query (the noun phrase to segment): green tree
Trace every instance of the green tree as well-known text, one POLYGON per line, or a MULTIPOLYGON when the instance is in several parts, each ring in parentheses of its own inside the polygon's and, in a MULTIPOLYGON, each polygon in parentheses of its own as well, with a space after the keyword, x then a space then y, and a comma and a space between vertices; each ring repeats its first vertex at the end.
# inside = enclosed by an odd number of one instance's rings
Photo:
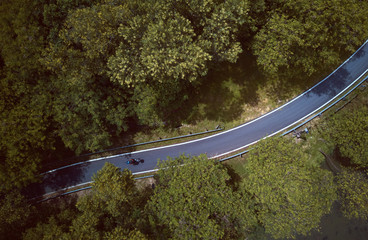
POLYGON ((351 54, 359 46, 364 42, 368 33, 365 27, 368 18, 365 13, 368 8, 368 3, 356 0, 348 1, 342 1, 332 0, 324 1, 314 0, 310 1, 302 0, 284 0, 266 2, 266 10, 264 14, 267 20, 255 37, 252 46, 253 51, 257 58, 258 63, 270 77, 284 79, 294 79, 299 76, 310 75, 319 71, 326 71, 335 66, 345 58, 347 54, 351 54))
MULTIPOLYGON (((78 216, 76 210, 69 206, 63 210, 59 213, 51 213, 53 214, 45 219, 47 219, 46 223, 44 217, 41 213, 39 221, 36 226, 30 228, 26 230, 23 234, 23 239, 28 240, 41 239, 45 240, 62 239, 67 239, 69 228, 73 219, 78 216)), ((60 207, 60 201, 57 206, 60 207)), ((40 209, 36 212, 39 214, 40 209)))
POLYGON ((329 213, 332 203, 336 198, 335 187, 332 174, 326 170, 322 169, 309 158, 298 145, 285 138, 269 138, 259 142, 253 150, 249 153, 246 164, 244 166, 246 173, 243 180, 242 187, 243 190, 253 196, 257 203, 258 209, 257 213, 259 222, 264 226, 266 233, 270 234, 275 238, 294 238, 298 234, 305 235, 313 229, 318 228, 321 217, 325 214, 329 213))
MULTIPOLYGON (((47 132, 48 128, 47 118, 48 114, 42 111, 43 109, 36 106, 33 110, 26 108, 26 102, 24 105, 15 107, 11 110, 2 112, 1 116, 3 117, 0 123, 0 133, 2 137, 0 144, 0 157, 1 161, 0 166, 0 182, 1 184, 0 191, 11 189, 14 187, 22 187, 30 182, 38 180, 37 175, 36 175, 40 167, 39 165, 41 161, 42 151, 46 151, 52 149, 53 140, 50 139, 47 132)), ((33 103, 39 102, 39 99, 33 103)))
POLYGON ((42 61, 43 65, 49 69, 54 74, 53 81, 54 96, 53 107, 53 114, 57 127, 56 132, 61 138, 66 146, 79 153, 85 150, 93 151, 111 145, 110 139, 112 135, 117 135, 128 128, 128 119, 132 112, 129 106, 129 93, 124 86, 110 82, 107 73, 107 60, 119 43, 118 26, 124 22, 127 10, 124 5, 116 5, 107 0, 105 4, 100 4, 85 8, 70 11, 62 28, 59 33, 59 44, 51 43, 45 52, 42 61))
POLYGON ((368 122, 368 109, 366 105, 352 111, 347 111, 341 112, 337 114, 327 121, 325 128, 326 134, 325 136, 326 140, 338 147, 342 155, 351 159, 352 163, 364 167, 368 167, 368 134, 367 130, 368 122))
POLYGON ((108 82, 100 81, 94 82, 93 79, 84 79, 84 81, 77 84, 71 83, 64 83, 59 77, 53 84, 61 86, 55 92, 56 98, 53 103, 53 118, 56 123, 56 134, 62 139, 65 146, 73 150, 78 154, 85 150, 94 151, 109 146, 111 143, 110 139, 112 135, 118 135, 124 130, 128 130, 128 117, 131 116, 131 110, 127 102, 127 95, 122 87, 108 82))
POLYGON ((37 173, 43 152, 51 150, 53 146, 52 131, 50 131, 50 103, 51 97, 48 86, 48 78, 44 76, 45 72, 38 60, 41 55, 44 43, 42 27, 38 21, 42 18, 37 10, 41 7, 38 1, 18 0, 16 1, 3 1, 0 7, 0 51, 2 63, 0 77, 0 187, 0 191, 17 187, 21 187, 28 183, 37 179, 37 173))
POLYGON ((61 239, 64 234, 62 227, 58 224, 54 217, 50 217, 50 219, 48 219, 48 223, 38 223, 36 227, 28 229, 24 234, 23 232, 23 239, 28 240, 39 239, 48 240, 57 239, 61 239))
POLYGON ((265 71, 273 76, 277 74, 279 69, 283 66, 288 68, 290 61, 293 57, 294 53, 293 50, 293 46, 302 44, 304 31, 302 23, 294 19, 289 19, 284 15, 275 14, 272 17, 255 37, 253 46, 255 55, 257 55, 258 64, 262 66, 265 71))
POLYGON ((135 235, 131 231, 137 231, 138 222, 142 216, 142 210, 144 205, 136 187, 133 177, 130 171, 126 169, 122 170, 107 162, 104 167, 93 177, 92 189, 90 193, 78 200, 77 207, 82 213, 72 222, 70 236, 73 239, 101 239, 105 234, 108 238, 115 239, 119 234, 122 239, 130 234, 135 235))
POLYGON ((234 63, 237 61, 239 54, 243 52, 240 41, 238 41, 239 29, 245 25, 245 28, 251 28, 252 24, 248 15, 248 13, 250 8, 248 0, 229 0, 217 5, 214 0, 212 3, 213 12, 201 22, 201 27, 203 27, 203 31, 199 38, 199 44, 212 56, 212 62, 217 63, 226 61, 234 63))
POLYGON ((342 206, 342 211, 344 215, 349 218, 360 218, 366 220, 368 219, 368 174, 362 172, 354 171, 347 169, 343 169, 343 171, 337 175, 338 197, 338 199, 342 206))
POLYGON ((125 84, 134 85, 140 82, 145 82, 151 79, 160 82, 176 80, 187 80, 191 82, 195 81, 198 77, 206 75, 209 62, 212 60, 216 62, 227 61, 235 62, 238 55, 242 50, 236 38, 237 29, 247 21, 248 2, 241 0, 224 1, 219 4, 212 0, 200 2, 196 1, 181 1, 161 0, 156 4, 152 3, 147 6, 152 9, 146 9, 145 14, 136 16, 125 25, 121 25, 119 32, 123 39, 115 55, 109 59, 110 76, 112 80, 125 84))
POLYGON ((248 24, 248 1, 241 0, 223 1, 179 1, 164 0, 152 2, 147 0, 145 4, 141 4, 138 13, 117 29, 122 40, 114 55, 109 58, 108 64, 111 81, 134 88, 134 94, 133 98, 138 106, 135 111, 141 123, 155 124, 159 121, 172 122, 176 123, 183 116, 178 116, 178 109, 185 104, 189 94, 203 76, 207 74, 208 68, 217 63, 225 61, 235 62, 242 50, 237 38, 240 26, 248 24), (150 104, 145 96, 150 93, 150 104))
POLYGON ((30 219, 30 216, 33 209, 27 202, 25 198, 17 191, 13 190, 12 192, 7 192, 6 195, 0 194, 0 234, 1 238, 6 239, 20 239, 21 235, 30 219))
POLYGON ((175 159, 169 159, 159 163, 160 170, 157 175, 157 184, 154 191, 154 194, 148 204, 148 208, 151 214, 156 216, 158 225, 166 227, 170 230, 170 237, 184 239, 205 239, 236 238, 243 237, 248 234, 250 229, 255 223, 255 217, 254 213, 250 211, 251 200, 246 197, 242 198, 227 185, 227 182, 230 178, 223 166, 213 160, 209 160, 203 155, 191 158, 183 155, 175 159))
POLYGON ((140 232, 141 231, 137 230, 130 231, 127 235, 126 232, 122 227, 118 226, 112 231, 105 234, 104 239, 109 240, 145 240, 147 239, 145 235, 140 232))
POLYGON ((198 76, 202 76, 206 74, 206 63, 210 58, 209 54, 203 51, 197 43, 193 41, 195 35, 189 20, 177 14, 163 16, 155 22, 145 22, 147 16, 138 16, 131 21, 128 26, 121 26, 118 31, 125 41, 121 43, 115 55, 109 59, 108 65, 110 69, 111 79, 122 84, 132 85, 152 79, 159 82, 170 81, 177 79, 185 79, 193 82, 198 76), (142 28, 146 25, 146 30, 142 28))
MULTIPOLYGON (((45 29, 48 33, 47 38, 48 42, 54 43, 58 42, 58 35, 59 31, 62 27, 67 16, 69 11, 73 11, 73 10, 81 8, 88 7, 96 3, 101 2, 100 0, 79 0, 75 1, 65 0, 43 0, 38 2, 43 2, 43 7, 38 9, 38 11, 42 12, 43 17, 41 22, 45 25, 45 29)), ((109 2, 108 0, 104 2, 109 2)))

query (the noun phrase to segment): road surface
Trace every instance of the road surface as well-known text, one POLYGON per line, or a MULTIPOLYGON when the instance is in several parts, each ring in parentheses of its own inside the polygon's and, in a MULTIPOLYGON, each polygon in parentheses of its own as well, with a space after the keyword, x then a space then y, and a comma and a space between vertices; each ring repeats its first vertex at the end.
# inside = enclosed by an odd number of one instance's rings
POLYGON ((27 195, 34 196, 39 196, 57 191, 69 187, 79 185, 90 182, 92 177, 98 170, 102 168, 105 162, 109 162, 121 168, 128 168, 134 173, 153 170, 156 166, 158 159, 165 159, 169 156, 174 157, 178 156, 182 154, 197 155, 205 153, 210 157, 220 156, 235 151, 251 144, 266 136, 274 134, 284 129, 290 125, 308 116, 333 99, 342 91, 358 79, 368 71, 368 41, 337 69, 322 81, 310 89, 284 105, 254 120, 232 129, 204 138, 184 143, 145 150, 103 158, 65 167, 45 173, 42 183, 34 184, 27 189, 27 195), (145 163, 136 165, 129 165, 125 162, 131 158, 143 158, 145 163))

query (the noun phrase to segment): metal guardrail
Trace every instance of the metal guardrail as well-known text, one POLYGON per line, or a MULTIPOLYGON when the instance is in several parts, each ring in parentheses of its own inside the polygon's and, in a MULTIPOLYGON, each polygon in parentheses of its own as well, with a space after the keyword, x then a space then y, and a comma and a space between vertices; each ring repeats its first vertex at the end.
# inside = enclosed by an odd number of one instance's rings
POLYGON ((357 93, 355 96, 349 99, 349 101, 348 101, 334 111, 334 113, 336 113, 342 109, 353 100, 359 95, 357 93))
MULTIPOLYGON (((91 189, 92 187, 93 186, 89 186, 81 188, 66 192, 50 197, 37 201, 35 202, 38 203, 39 203, 49 200, 59 197, 67 195, 81 191, 91 189)), ((154 176, 155 175, 147 175, 149 176, 145 176, 134 178, 134 180, 144 179, 146 178, 150 178, 154 176)))
POLYGON ((128 145, 125 146, 108 149, 103 150, 91 153, 83 154, 77 157, 81 157, 93 155, 106 152, 113 151, 117 150, 122 149, 140 146, 145 145, 162 142, 173 140, 190 137, 206 134, 221 131, 225 129, 219 125, 213 130, 209 130, 197 133, 196 133, 185 135, 174 137, 162 139, 140 143, 128 145))
POLYGON ((240 156, 241 158, 242 156, 243 155, 249 152, 251 149, 248 150, 246 150, 237 154, 224 158, 219 160, 219 162, 221 162, 235 158, 240 156))
MULTIPOLYGON (((161 139, 153 141, 146 142, 129 145, 124 146, 120 147, 103 150, 96 152, 85 154, 68 159, 75 159, 81 157, 93 155, 100 153, 116 150, 121 149, 132 147, 145 145, 155 143, 167 141, 184 138, 196 136, 211 133, 221 131, 225 128, 220 126, 222 125, 218 125, 214 130, 209 130, 202 132, 191 134, 185 135, 169 138, 161 139)), ((43 175, 47 173, 52 172, 63 169, 73 166, 82 164, 96 159, 92 159, 87 161, 82 161, 74 163, 50 170, 44 172, 39 175, 43 175)), ((103 157, 101 158, 105 158, 107 157, 103 157)))

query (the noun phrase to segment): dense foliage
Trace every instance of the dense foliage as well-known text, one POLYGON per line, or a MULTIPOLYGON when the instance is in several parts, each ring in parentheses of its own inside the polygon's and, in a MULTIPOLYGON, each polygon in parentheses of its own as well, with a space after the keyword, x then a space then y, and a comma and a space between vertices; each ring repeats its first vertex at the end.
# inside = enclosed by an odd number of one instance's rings
POLYGON ((368 107, 363 105, 359 109, 355 109, 352 111, 348 111, 337 114, 328 120, 326 126, 324 130, 326 139, 337 147, 341 153, 343 157, 348 157, 351 161, 351 163, 361 167, 368 167, 368 107))
POLYGON ((159 164, 159 171, 155 177, 154 190, 152 190, 151 185, 138 189, 130 171, 120 169, 109 163, 104 166, 93 179, 92 191, 79 198, 76 204, 77 211, 63 211, 50 217, 27 230, 24 234, 25 239, 46 239, 55 238, 78 239, 145 239, 241 239, 245 238, 256 239, 266 236, 264 232, 276 238, 294 237, 298 234, 306 234, 318 225, 321 217, 328 212, 332 203, 335 199, 335 189, 331 173, 305 161, 299 148, 285 148, 292 146, 290 142, 275 140, 260 142, 259 147, 274 148, 272 157, 261 151, 254 151, 245 165, 248 175, 244 177, 240 188, 236 187, 240 181, 231 177, 224 165, 203 155, 191 158, 183 155, 175 159, 168 159, 159 164), (277 161, 275 151, 292 157, 277 161), (262 167, 262 175, 257 177, 255 166, 262 167), (276 164, 268 164, 272 161, 276 164))
MULTIPOLYGON (((213 160, 209 160, 204 156, 191 158, 184 156, 174 159, 169 159, 161 164, 154 190, 149 186, 139 191, 130 171, 120 169, 109 163, 104 166, 93 179, 92 191, 86 195, 79 198, 76 204, 77 212, 63 211, 57 215, 53 215, 46 221, 28 229, 24 234, 24 239, 50 239, 54 238, 73 239, 165 239, 173 238, 188 239, 235 239, 246 237, 256 225, 256 219, 251 199, 243 197, 229 186, 230 177, 224 167, 219 163, 213 160)), ((11 207, 4 204, 4 208, 11 207)))
POLYGON ((147 199, 144 194, 139 194, 132 175, 130 171, 126 170, 122 170, 107 162, 104 167, 93 177, 92 191, 86 195, 79 198, 76 204, 77 212, 66 210, 56 215, 49 217, 47 221, 27 230, 24 235, 24 239, 135 239, 144 239, 144 235, 138 228, 142 226, 143 218, 143 209, 147 199))
MULTIPOLYGON (((201 157, 190 160, 186 157, 162 164, 170 170, 160 170, 155 191, 142 194, 135 186, 130 173, 108 164, 96 177, 92 193, 80 199, 76 209, 63 211, 33 224, 31 214, 33 210, 16 190, 38 180, 39 173, 42 166, 59 158, 69 149, 76 154, 102 149, 112 144, 114 138, 137 126, 175 126, 188 120, 199 104, 189 105, 189 99, 199 95, 199 88, 211 81, 205 77, 212 70, 229 63, 236 63, 240 56, 249 56, 267 81, 278 84, 284 81, 296 83, 297 76, 313 75, 333 68, 367 39, 368 1, 352 0, 280 0, 276 1, 260 0, 125 0, 1 0, 0 7, 0 168, 1 235, 15 240, 28 225, 33 227, 23 234, 25 239, 86 238, 121 239, 121 235, 131 239, 154 238, 158 236, 181 237, 239 238, 250 237, 254 231, 262 229, 276 237, 292 236, 305 233, 316 227, 321 216, 327 212, 334 190, 330 185, 330 176, 314 164, 307 164, 305 154, 284 142, 267 142, 270 153, 259 152, 262 162, 254 154, 246 167, 250 181, 244 183, 240 192, 229 185, 229 176, 221 166, 201 157), (255 178, 264 171, 270 175, 263 180, 269 182, 268 187, 255 178), (168 209, 168 198, 175 200, 175 211, 168 209), (280 168, 282 164, 291 167, 286 173, 280 168), (304 211, 303 206, 313 205, 310 212, 304 211), (195 201, 188 209, 185 204, 191 200, 195 201), (173 167, 182 162, 186 163, 185 167, 173 167), (288 179, 279 183, 273 179, 288 179), (281 205, 285 211, 278 211, 281 205)), ((366 108, 353 114, 332 121, 329 129, 340 128, 344 130, 329 132, 330 140, 339 147, 343 155, 349 157, 356 164, 367 167, 366 134, 356 135, 350 133, 366 133, 366 108), (340 119, 350 119, 348 124, 340 119)), ((354 177, 361 179, 361 175, 342 174, 339 179, 340 189, 347 201, 346 209, 356 216, 351 206, 364 206, 365 202, 343 187, 352 185, 354 177)), ((242 90, 254 84, 251 79, 244 79, 243 87, 235 90, 238 98, 243 98, 242 90)), ((361 191, 363 185, 351 187, 361 191)))
POLYGON ((264 226, 266 233, 271 234, 275 238, 294 238, 298 234, 307 235, 313 228, 318 228, 321 217, 329 212, 332 204, 336 200, 335 191, 335 186, 333 182, 333 175, 328 171, 322 169, 312 161, 308 159, 309 157, 298 145, 285 138, 269 138, 258 143, 256 149, 252 150, 249 154, 245 168, 246 175, 242 185, 243 190, 251 194, 254 198, 258 206, 258 210, 257 214, 259 222, 264 226))
POLYGON ((266 8, 267 18, 259 32, 255 35, 253 47, 255 55, 257 55, 257 62, 262 66, 265 71, 275 78, 289 79, 312 74, 320 70, 321 66, 326 67, 337 64, 342 60, 341 57, 344 53, 351 53, 354 49, 353 45, 359 45, 367 35, 366 24, 368 20, 366 13, 368 2, 364 1, 346 1, 328 0, 326 1, 314 0, 307 1, 303 0, 286 0, 282 1, 275 1, 266 8))
POLYGON ((0 7, 0 84, 1 132, 0 151, 0 175, 2 190, 14 186, 21 187, 35 179, 46 154, 54 152, 56 146, 63 146, 78 153, 101 149, 110 145, 112 137, 120 135, 137 123, 146 125, 177 124, 185 120, 190 114, 190 106, 186 113, 180 110, 196 92, 202 80, 209 70, 224 62, 236 62, 240 53, 257 56, 256 61, 270 79, 292 77, 301 72, 311 74, 328 68, 340 62, 342 56, 355 50, 367 37, 366 17, 367 2, 354 0, 346 1, 288 1, 207 0, 203 1, 181 0, 135 1, 96 0, 92 1, 78 0, 45 0, 41 1, 25 0, 3 0, 0 7))
POLYGON ((157 175, 157 186, 151 199, 148 205, 151 214, 157 217, 158 224, 166 226, 170 231, 170 237, 177 239, 238 239, 244 237, 251 232, 250 230, 256 223, 254 211, 251 207, 252 200, 243 197, 239 194, 234 192, 226 183, 231 179, 222 165, 213 160, 209 160, 204 156, 190 158, 183 156, 177 159, 165 161, 160 164, 160 170, 157 175))
POLYGON ((368 152, 367 148, 368 142, 368 113, 367 102, 365 101, 351 106, 349 111, 341 111, 330 118, 321 126, 321 136, 325 139, 326 143, 334 149, 336 164, 340 164, 341 170, 336 176, 336 180, 338 192, 338 198, 343 215, 349 218, 353 218, 368 219, 368 214, 367 210, 368 202, 368 176, 366 170, 368 163, 368 152))
POLYGON ((32 207, 28 204, 26 200, 20 193, 16 191, 12 191, 5 196, 1 196, 0 205, 0 235, 2 239, 17 239, 21 237, 22 231, 26 228, 29 223, 29 218, 32 212, 32 207))
POLYGON ((361 172, 353 171, 348 169, 344 169, 337 177, 337 180, 339 192, 339 201, 342 206, 342 210, 343 214, 349 218, 359 218, 367 220, 368 218, 368 174, 365 172, 361 172))

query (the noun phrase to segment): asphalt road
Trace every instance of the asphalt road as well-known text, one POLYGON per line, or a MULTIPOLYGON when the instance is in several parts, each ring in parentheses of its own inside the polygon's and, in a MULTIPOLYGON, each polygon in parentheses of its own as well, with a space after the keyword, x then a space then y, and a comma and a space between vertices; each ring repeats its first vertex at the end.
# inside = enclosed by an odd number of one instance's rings
POLYGON ((102 168, 105 162, 109 162, 121 168, 129 168, 133 173, 153 170, 156 166, 158 159, 165 159, 169 156, 174 157, 178 156, 182 154, 197 155, 205 153, 210 157, 220 156, 244 147, 249 145, 257 141, 266 136, 274 134, 309 115, 330 101, 361 76, 368 71, 368 40, 363 46, 336 70, 318 84, 294 99, 279 108, 272 111, 254 120, 232 129, 212 136, 184 143, 140 151, 98 159, 78 164, 47 172, 44 176, 43 182, 38 184, 34 184, 28 188, 28 195, 33 196, 39 196, 47 193, 51 193, 65 188, 90 182, 92 177, 98 170, 102 168), (125 162, 131 158, 139 158, 144 159, 144 163, 136 165, 129 165, 125 162))

